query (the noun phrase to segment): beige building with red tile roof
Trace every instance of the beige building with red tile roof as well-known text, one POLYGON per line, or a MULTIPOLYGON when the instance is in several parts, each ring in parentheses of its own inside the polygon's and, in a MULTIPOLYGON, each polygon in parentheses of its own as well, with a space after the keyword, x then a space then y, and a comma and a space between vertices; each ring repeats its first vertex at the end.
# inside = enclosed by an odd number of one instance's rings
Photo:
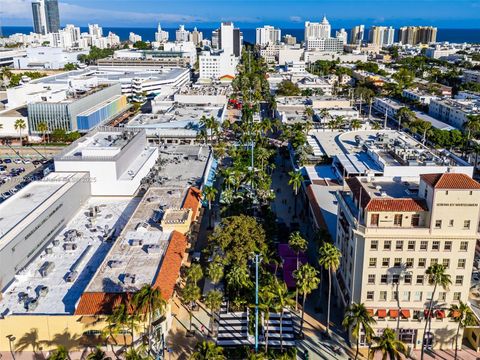
MULTIPOLYGON (((343 307, 352 303, 363 303, 377 322, 373 326, 378 335, 386 328, 399 328, 399 338, 412 348, 421 349, 426 315, 434 287, 429 283, 425 273, 427 268, 436 263, 444 265, 452 283, 447 290, 438 286, 434 295, 431 328, 425 336, 426 347, 449 349, 453 347, 457 323, 448 318, 448 310, 452 304, 469 301, 471 279, 476 245, 479 234, 480 198, 480 184, 464 174, 447 172, 442 174, 425 174, 414 180, 408 179, 377 177, 356 177, 347 179, 344 191, 337 192, 338 206, 337 235, 335 243, 342 253, 341 265, 336 275, 336 291, 343 307)), ((478 330, 468 329, 465 337, 477 346, 478 330)), ((368 346, 362 335, 361 346, 368 346)))

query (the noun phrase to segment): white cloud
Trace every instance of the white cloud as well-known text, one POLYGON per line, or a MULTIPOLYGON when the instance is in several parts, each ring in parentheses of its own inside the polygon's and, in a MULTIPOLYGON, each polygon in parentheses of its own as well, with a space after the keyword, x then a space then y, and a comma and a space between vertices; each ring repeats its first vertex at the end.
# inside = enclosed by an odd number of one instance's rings
POLYGON ((1 5, 0 8, 0 13, 3 18, 8 19, 31 19, 31 1, 27 0, 0 0, 1 5))
POLYGON ((302 22, 302 18, 299 16, 290 16, 290 21, 297 23, 298 23, 302 22))

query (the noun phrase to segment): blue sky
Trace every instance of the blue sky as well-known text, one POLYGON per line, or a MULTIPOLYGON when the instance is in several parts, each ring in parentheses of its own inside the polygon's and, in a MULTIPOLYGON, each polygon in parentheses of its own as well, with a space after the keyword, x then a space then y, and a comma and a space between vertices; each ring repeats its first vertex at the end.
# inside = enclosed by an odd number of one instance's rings
MULTIPOLYGON (((177 26, 178 24, 197 25, 201 27, 213 27, 223 20, 231 20, 241 27, 252 27, 262 24, 270 24, 287 28, 302 27, 305 20, 319 20, 325 13, 334 28, 347 27, 361 23, 368 25, 383 24, 395 26, 406 25, 434 25, 445 28, 480 28, 480 0, 368 0, 364 1, 338 0, 195 0, 60 0, 61 24, 70 23, 83 26, 89 23, 99 23, 104 26, 145 27, 152 27, 160 20, 165 27, 177 26)), ((5 26, 12 25, 31 25, 30 0, 0 0, 1 23, 5 26)))

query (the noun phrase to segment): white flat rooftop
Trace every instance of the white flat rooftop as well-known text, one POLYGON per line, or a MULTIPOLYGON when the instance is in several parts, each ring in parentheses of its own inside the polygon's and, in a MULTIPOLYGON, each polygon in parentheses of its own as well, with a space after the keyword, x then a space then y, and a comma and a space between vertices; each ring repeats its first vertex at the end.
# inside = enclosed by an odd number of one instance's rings
POLYGON ((117 236, 125 225, 138 204, 138 198, 90 198, 63 230, 47 247, 48 251, 44 251, 35 259, 20 273, 6 290, 3 298, 0 302, 0 315, 21 314, 70 314, 74 312, 76 303, 112 246, 111 242, 105 241, 105 236, 115 228, 117 236), (54 262, 54 268, 47 276, 42 277, 38 270, 46 262, 54 262), (98 207, 99 213, 93 218, 88 217, 89 209, 94 206, 98 207), (65 234, 74 230, 78 232, 76 237, 71 241, 66 240, 65 234), (35 299, 38 306, 32 310, 26 310, 25 305, 35 299), (77 272, 76 278, 71 282, 66 281, 67 276, 73 270, 77 272), (63 246, 70 243, 76 243, 76 250, 65 250, 63 246), (49 292, 40 296, 39 290, 46 286, 49 292), (54 241, 58 241, 58 245, 54 245, 54 241))
POLYGON ((2 240, 5 240, 5 235, 30 214, 54 194, 71 183, 78 181, 80 177, 86 175, 83 173, 52 173, 40 181, 34 181, 1 204, 0 205, 0 249, 2 246, 2 240))

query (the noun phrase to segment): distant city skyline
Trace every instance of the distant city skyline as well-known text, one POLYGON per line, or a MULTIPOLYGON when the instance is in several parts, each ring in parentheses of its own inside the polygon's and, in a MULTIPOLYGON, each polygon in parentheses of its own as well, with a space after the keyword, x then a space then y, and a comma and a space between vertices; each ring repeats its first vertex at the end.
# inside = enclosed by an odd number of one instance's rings
MULTIPOLYGON (((370 25, 390 25, 396 27, 407 25, 430 25, 442 28, 480 28, 480 0, 458 0, 454 1, 440 0, 370 0, 362 1, 340 0, 228 0, 216 0, 198 1, 184 0, 176 1, 138 0, 134 1, 120 0, 68 0, 59 2, 61 24, 71 23, 82 26, 92 23, 99 23, 103 26, 130 27, 155 27, 158 21, 168 27, 184 24, 188 26, 215 27, 222 21, 234 21, 237 26, 250 28, 265 24, 282 27, 301 28, 305 21, 320 21, 325 14, 334 28, 351 27, 359 24, 370 25)), ((27 26, 32 25, 31 0, 0 0, 2 4, 1 21, 2 26, 27 26)))

